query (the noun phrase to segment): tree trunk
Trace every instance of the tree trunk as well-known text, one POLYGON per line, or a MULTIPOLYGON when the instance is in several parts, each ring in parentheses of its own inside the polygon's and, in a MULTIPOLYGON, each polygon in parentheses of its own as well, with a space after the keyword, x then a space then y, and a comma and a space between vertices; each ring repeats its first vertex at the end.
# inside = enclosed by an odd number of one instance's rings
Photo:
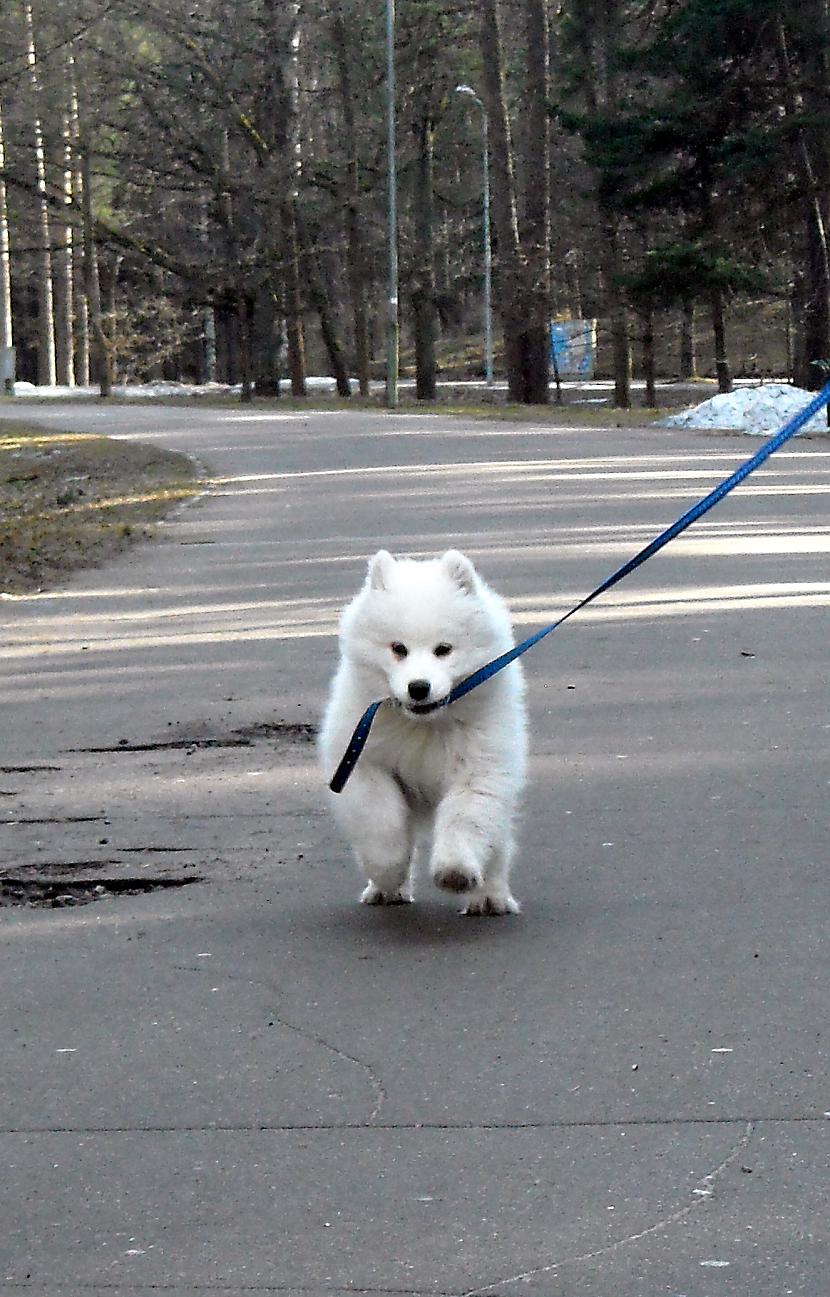
POLYGON ((280 393, 279 355, 281 338, 276 304, 271 294, 262 288, 257 294, 254 302, 250 329, 254 388, 257 396, 279 397, 280 393))
POLYGON ((657 408, 656 387, 655 330, 654 310, 651 306, 644 311, 643 320, 642 353, 643 371, 645 382, 645 405, 649 408, 657 408))
POLYGON ((298 188, 302 162, 299 123, 299 78, 300 6, 297 0, 282 0, 289 17, 288 51, 284 76, 286 91, 284 102, 285 122, 285 135, 291 176, 288 197, 283 207, 283 244, 285 259, 284 278, 288 363, 293 397, 304 397, 306 393, 305 355, 300 287, 298 212, 298 188))
POLYGON ((297 214, 293 198, 282 205, 281 218, 283 258, 282 272, 283 300, 287 346, 287 361, 293 397, 304 397, 306 392, 305 349, 304 341, 297 233, 297 214))
MULTIPOLYGON (((215 310, 213 301, 208 301, 201 309, 201 335, 197 361, 199 369, 199 381, 213 384, 217 379, 217 336, 215 310)), ((198 228, 202 254, 206 264, 210 262, 209 196, 206 192, 199 201, 199 219, 198 228)))
POLYGON ((582 282, 580 272, 580 252, 576 249, 571 249, 565 256, 567 290, 570 297, 573 316, 577 319, 583 319, 582 282))
POLYGON ((724 394, 732 392, 732 377, 727 353, 726 340, 725 309, 723 291, 716 285, 711 291, 710 301, 711 307, 714 342, 716 371, 719 393, 724 394))
POLYGON ((88 303, 92 334, 95 377, 99 384, 101 397, 109 397, 112 393, 113 365, 109 339, 105 330, 102 311, 101 290, 92 206, 91 162, 89 145, 85 140, 81 146, 84 267, 85 290, 88 303))
POLYGON ((604 222, 604 240, 601 252, 606 303, 612 347, 614 388, 614 405, 618 408, 627 409, 631 407, 631 384, 632 362, 628 307, 621 284, 623 264, 619 234, 615 217, 608 213, 604 222))
POLYGON ((75 325, 74 329, 75 351, 74 367, 76 384, 86 387, 90 382, 90 338, 89 311, 83 277, 83 253, 81 245, 80 254, 74 257, 75 278, 74 276, 75 325))
POLYGON ((254 391, 252 343, 252 304, 248 295, 241 291, 236 294, 236 316, 238 324, 238 340, 241 383, 241 402, 246 403, 252 402, 254 391))
POLYGON ((524 363, 522 339, 526 317, 522 284, 524 277, 520 259, 512 149, 504 88, 502 51, 496 0, 480 0, 481 21, 482 85, 489 126, 491 161, 491 189, 497 253, 495 265, 499 311, 502 317, 509 396, 514 401, 526 401, 526 368, 524 363))
MULTIPOLYGON (((599 256, 604 285, 606 310, 613 354, 614 403, 617 408, 631 408, 631 348, 627 301, 621 284, 624 265, 622 238, 619 215, 600 200, 602 239, 599 256)), ((613 116, 618 106, 617 72, 613 52, 615 32, 621 16, 619 0, 602 0, 596 7, 584 5, 576 7, 577 37, 585 70, 585 91, 589 111, 595 116, 613 116)))
POLYGON ((6 188, 2 173, 5 166, 5 154, 3 130, 2 105, 0 105, 0 376, 2 383, 0 390, 10 391, 13 387, 14 371, 12 360, 13 336, 13 327, 11 303, 10 245, 6 188))
POLYGON ((298 235, 301 240, 306 287, 310 301, 318 315, 322 339, 328 356, 331 372, 335 380, 337 393, 342 398, 350 398, 351 390, 348 370, 339 337, 329 292, 309 238, 301 225, 298 225, 298 235))
POLYGON ((58 383, 71 387, 75 386, 74 359, 74 251, 73 228, 70 216, 74 201, 73 182, 73 148, 71 110, 71 105, 62 117, 62 142, 63 152, 62 197, 68 215, 60 228, 56 239, 57 247, 55 262, 55 286, 56 308, 55 317, 56 375, 58 383))
MULTIPOLYGON (((71 229, 73 256, 73 300, 75 308, 75 320, 73 335, 75 347, 74 367, 75 381, 84 387, 90 383, 90 337, 89 312, 84 280, 83 235, 75 223, 71 229)), ((69 90, 69 126, 72 167, 72 190, 75 209, 83 212, 83 183, 80 147, 80 119, 76 69, 74 54, 70 52, 67 61, 67 70, 69 90)))
POLYGON ((114 382, 118 379, 116 358, 118 354, 118 325, 117 302, 119 273, 123 260, 123 255, 116 254, 108 256, 101 265, 99 257, 99 277, 101 285, 101 291, 103 315, 102 323, 108 340, 111 362, 112 378, 114 382))
POLYGON ((805 295, 804 280, 804 260, 800 258, 792 270, 792 291, 790 295, 790 317, 794 323, 792 330, 792 360, 790 376, 795 386, 801 388, 801 381, 807 369, 807 355, 804 350, 804 299, 805 295))
POLYGON ((249 308, 243 285, 236 281, 240 257, 233 200, 230 152, 230 134, 224 126, 219 132, 217 180, 217 212, 224 232, 226 269, 231 282, 225 287, 224 302, 229 383, 241 382, 241 401, 248 402, 252 399, 253 387, 249 308))
POLYGON ((325 293, 315 300, 320 322, 321 334, 335 382, 337 395, 345 400, 351 397, 351 389, 349 375, 344 353, 339 339, 330 301, 325 293))
POLYGON ((679 378, 684 381, 697 379, 697 372, 695 338, 695 303, 690 299, 686 299, 682 302, 680 325, 679 378))
POLYGON ((830 217, 830 204, 825 191, 815 205, 810 204, 805 217, 805 263, 804 284, 805 290, 802 323, 802 350, 803 358, 801 371, 796 377, 797 385, 810 390, 817 390, 823 385, 830 367, 830 287, 826 272, 826 245, 824 232, 830 217))
MULTIPOLYGON (((800 344, 798 349, 800 360, 795 376, 796 384, 808 390, 818 390, 826 380, 830 366, 830 263, 828 259, 828 228, 830 224, 830 195, 827 187, 830 182, 830 164, 826 151, 826 143, 814 144, 811 151, 815 159, 815 168, 807 163, 806 170, 808 181, 815 189, 805 207, 804 251, 804 270, 801 277, 802 311, 800 318, 800 344)), ((822 111, 816 104, 815 111, 822 111)))
POLYGON ((360 229, 360 176, 354 93, 348 33, 343 11, 342 0, 335 0, 332 13, 335 53, 337 61, 344 129, 348 180, 346 208, 347 260, 349 289, 353 322, 355 365, 361 396, 368 396, 370 391, 369 347, 366 296, 366 268, 360 229))
POLYGON ((217 374, 221 382, 233 385, 238 381, 239 375, 238 352, 238 327, 234 305, 227 293, 215 304, 214 313, 216 328, 217 362, 217 374))
POLYGON ((41 97, 33 19, 31 3, 23 6, 27 46, 27 62, 34 103, 33 134, 36 186, 38 194, 39 233, 37 259, 38 336, 37 381, 40 386, 55 386, 56 372, 50 219, 47 192, 44 142, 40 114, 41 97))
POLYGON ((210 304, 203 309, 202 316, 202 381, 206 383, 216 383, 218 373, 216 316, 214 306, 210 304))
POLYGON ((524 185, 521 242, 527 271, 529 304, 524 347, 527 360, 526 401, 536 404, 547 404, 549 391, 549 328, 550 304, 549 260, 548 256, 550 215, 549 151, 548 78, 548 26, 545 0, 525 0, 526 70, 526 128, 524 138, 524 185))
POLYGON ((796 384, 813 391, 823 386, 830 368, 830 226, 830 144, 827 133, 827 123, 830 112, 830 71, 828 67, 828 40, 830 29, 827 0, 801 0, 798 7, 800 31, 795 43, 799 46, 801 85, 797 82, 790 57, 788 37, 783 17, 779 17, 776 27, 778 61, 786 115, 798 122, 796 157, 805 191, 804 216, 804 270, 802 278, 803 298, 798 365, 795 374, 796 384), (803 31, 809 32, 809 40, 804 40, 803 31))
POLYGON ((436 400, 437 390, 435 303, 433 161, 433 123, 430 103, 432 86, 423 81, 414 127, 417 149, 415 163, 413 300, 416 368, 416 397, 420 400, 436 400))
MULTIPOLYGON (((502 49, 496 0, 481 0, 481 44, 484 96, 488 117, 492 172, 491 194, 496 238, 497 299, 503 323, 508 386, 511 399, 525 403, 547 403, 548 395, 547 295, 546 290, 547 247, 546 226, 548 205, 545 197, 543 177, 547 168, 546 148, 547 127, 541 128, 541 137, 528 141, 528 177, 524 231, 531 239, 530 246, 524 246, 519 236, 511 139, 504 89, 502 49), (542 187, 542 197, 530 196, 530 186, 535 183, 542 187)), ((539 96, 544 110, 545 101, 545 15, 540 0, 526 0, 527 29, 541 49, 529 53, 527 94, 534 103, 539 96)))

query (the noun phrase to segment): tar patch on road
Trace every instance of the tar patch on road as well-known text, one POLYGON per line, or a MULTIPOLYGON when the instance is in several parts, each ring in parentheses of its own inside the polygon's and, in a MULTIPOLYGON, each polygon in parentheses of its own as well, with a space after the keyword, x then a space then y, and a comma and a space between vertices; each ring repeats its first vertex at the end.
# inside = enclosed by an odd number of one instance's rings
POLYGON ((60 750, 61 765, 43 763, 9 764, 1 769, 10 778, 0 808, 0 907, 60 908, 214 881, 231 882, 273 872, 286 864, 286 852, 296 854, 297 809, 285 804, 285 770, 299 772, 311 766, 314 725, 277 719, 219 733, 209 724, 171 727, 165 737, 124 737, 114 743, 60 750), (278 773, 283 782, 277 798, 274 781, 278 773))
POLYGON ((172 879, 168 878, 145 879, 124 877, 110 877, 79 880, 52 880, 6 876, 0 877, 0 907, 19 906, 59 908, 83 905, 115 895, 137 895, 164 889, 183 887, 203 880, 196 875, 185 878, 172 879))
POLYGON ((252 747, 257 741, 265 739, 294 742, 312 742, 316 734, 316 727, 310 724, 293 722, 257 723, 258 724, 233 731, 230 735, 218 737, 214 736, 197 735, 150 742, 133 742, 125 738, 113 745, 66 749, 67 754, 96 754, 175 751, 194 751, 199 749, 252 747))

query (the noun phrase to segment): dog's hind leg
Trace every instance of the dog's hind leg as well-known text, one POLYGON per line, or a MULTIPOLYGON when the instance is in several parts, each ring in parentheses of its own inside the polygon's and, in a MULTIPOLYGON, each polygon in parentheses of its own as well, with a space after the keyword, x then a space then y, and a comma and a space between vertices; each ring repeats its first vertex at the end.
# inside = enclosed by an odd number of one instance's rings
POLYGON ((337 800, 336 812, 350 839, 357 861, 368 881, 360 899, 364 904, 383 905, 408 903, 413 899, 410 887, 410 869, 413 851, 413 828, 411 811, 400 785, 393 777, 367 763, 363 769, 356 770, 348 786, 337 800))

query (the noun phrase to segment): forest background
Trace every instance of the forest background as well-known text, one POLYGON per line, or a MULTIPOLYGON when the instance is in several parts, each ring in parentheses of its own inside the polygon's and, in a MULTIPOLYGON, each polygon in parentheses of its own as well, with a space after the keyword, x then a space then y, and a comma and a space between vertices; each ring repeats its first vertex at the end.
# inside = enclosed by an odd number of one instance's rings
MULTIPOLYGON (((657 379, 710 375, 728 392, 734 373, 788 376, 803 388, 820 386, 830 355, 830 102, 828 1, 822 0, 396 0, 395 50, 401 326, 404 362, 415 374, 419 399, 434 400, 438 376, 482 374, 482 127, 488 126, 497 355, 514 401, 548 401, 550 320, 597 319, 600 370, 613 377, 615 405, 630 405, 632 372, 643 375, 652 405, 657 379)), ((0 355, 14 344, 18 377, 43 385, 169 379, 241 383, 243 396, 305 393, 307 372, 330 372, 342 397, 383 375, 387 312, 386 0, 0 0, 0 355)))

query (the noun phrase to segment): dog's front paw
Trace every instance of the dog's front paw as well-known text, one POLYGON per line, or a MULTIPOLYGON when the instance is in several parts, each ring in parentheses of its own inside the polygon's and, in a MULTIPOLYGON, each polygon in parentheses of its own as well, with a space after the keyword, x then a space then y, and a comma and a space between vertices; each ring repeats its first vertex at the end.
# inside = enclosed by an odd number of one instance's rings
POLYGON ((441 889, 458 894, 473 891, 482 886, 482 877, 469 866, 460 863, 441 865, 432 871, 432 878, 435 885, 441 889))
POLYGON ((361 903, 368 905, 398 905, 411 903, 413 899, 412 894, 402 888, 400 889, 384 891, 371 881, 365 888, 360 897, 361 903))
POLYGON ((483 916, 499 916, 507 914, 517 914, 521 911, 519 904, 508 890, 500 890, 498 891, 486 891, 471 899, 461 912, 462 915, 478 917, 483 916))

